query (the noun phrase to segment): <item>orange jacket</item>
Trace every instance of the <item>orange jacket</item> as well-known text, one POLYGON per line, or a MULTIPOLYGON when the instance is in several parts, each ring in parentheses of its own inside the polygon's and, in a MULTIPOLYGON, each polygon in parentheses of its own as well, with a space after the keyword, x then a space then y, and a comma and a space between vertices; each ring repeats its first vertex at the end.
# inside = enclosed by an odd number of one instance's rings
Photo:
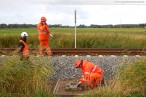
POLYGON ((83 60, 83 65, 81 66, 82 72, 82 76, 86 76, 84 75, 94 73, 102 74, 102 69, 96 65, 92 63, 85 60, 83 60))
POLYGON ((29 55, 28 45, 26 44, 27 43, 22 40, 18 41, 21 42, 24 44, 24 48, 22 50, 22 56, 23 58, 27 58, 29 55))
POLYGON ((38 35, 39 40, 45 40, 49 38, 49 34, 50 34, 49 28, 47 24, 42 24, 41 22, 37 25, 38 35))

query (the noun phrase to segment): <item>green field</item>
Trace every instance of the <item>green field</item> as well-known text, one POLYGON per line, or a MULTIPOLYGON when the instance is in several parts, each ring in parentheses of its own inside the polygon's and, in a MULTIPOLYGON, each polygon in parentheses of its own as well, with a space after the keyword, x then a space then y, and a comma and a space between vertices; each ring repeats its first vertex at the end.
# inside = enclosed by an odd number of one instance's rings
MULTIPOLYGON (((146 48, 146 29, 144 28, 77 28, 77 48, 146 48)), ((37 36, 37 32, 36 28, 19 28, 17 29, 0 29, 0 48, 16 48, 20 37, 21 32, 25 31, 28 32, 29 35, 28 42, 30 48, 34 48, 38 47, 39 44, 37 36)), ((50 39, 50 42, 51 48, 74 48, 74 28, 50 28, 50 30, 54 36, 54 37, 50 39)))

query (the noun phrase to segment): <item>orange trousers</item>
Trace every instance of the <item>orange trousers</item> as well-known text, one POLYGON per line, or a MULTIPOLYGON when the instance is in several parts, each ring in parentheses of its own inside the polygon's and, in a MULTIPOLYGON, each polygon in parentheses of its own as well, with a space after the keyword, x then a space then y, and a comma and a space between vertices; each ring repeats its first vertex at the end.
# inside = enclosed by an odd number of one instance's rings
POLYGON ((40 44, 39 48, 40 54, 40 55, 44 55, 45 53, 46 52, 48 54, 46 55, 51 55, 52 53, 50 48, 49 45, 48 39, 44 40, 39 40, 40 44), (46 50, 46 51, 45 51, 45 50, 46 50))
POLYGON ((90 75, 89 86, 91 87, 95 87, 96 85, 100 86, 101 84, 102 78, 102 74, 97 73, 93 73, 91 74, 90 75))
POLYGON ((96 86, 96 85, 100 86, 102 81, 102 74, 100 73, 91 73, 90 75, 90 79, 88 80, 83 79, 85 78, 81 78, 80 80, 82 84, 86 84, 87 86, 92 88, 96 86))

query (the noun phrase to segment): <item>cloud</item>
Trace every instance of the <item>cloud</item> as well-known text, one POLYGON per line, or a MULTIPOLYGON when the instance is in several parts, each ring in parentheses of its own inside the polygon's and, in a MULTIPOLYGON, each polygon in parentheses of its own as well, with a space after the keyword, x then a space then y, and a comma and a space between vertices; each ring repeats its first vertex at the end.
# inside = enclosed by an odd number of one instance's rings
POLYGON ((84 20, 83 24, 104 24, 102 25, 109 24, 119 24, 121 23, 128 24, 145 23, 146 23, 146 14, 142 13, 145 11, 146 7, 146 6, 142 5, 136 6, 138 5, 105 5, 107 6, 103 5, 95 6, 89 5, 91 6, 83 6, 84 10, 86 10, 88 15, 88 19, 86 20, 84 20))
MULTIPOLYGON (((41 0, 14 0, 11 2, 8 0, 1 0, 0 3, 0 23, 8 23, 6 24, 13 23, 21 23, 32 24, 36 24, 40 22, 40 18, 41 16, 45 16, 47 19, 47 23, 50 24, 57 24, 70 25, 74 25, 74 12, 76 9, 77 13, 77 25, 82 24, 88 25, 93 24, 97 24, 101 25, 108 24, 114 24, 125 23, 129 24, 142 23, 146 23, 146 14, 144 13, 146 9, 146 6, 144 5, 100 5, 90 4, 90 3, 86 5, 87 1, 90 1, 88 0, 41 0), (51 4, 51 2, 58 2, 58 4, 51 4), (80 3, 80 6, 79 4, 75 4, 75 2, 80 3), (68 4, 68 2, 70 3, 72 4, 68 4)), ((91 0, 92 2, 95 1, 99 1, 97 0, 91 0)), ((105 1, 107 0, 102 0, 105 1)))
POLYGON ((48 5, 48 4, 51 5, 93 5, 106 4, 113 4, 114 2, 114 0, 36 0, 35 3, 36 4, 41 4, 45 5, 43 4, 48 5))

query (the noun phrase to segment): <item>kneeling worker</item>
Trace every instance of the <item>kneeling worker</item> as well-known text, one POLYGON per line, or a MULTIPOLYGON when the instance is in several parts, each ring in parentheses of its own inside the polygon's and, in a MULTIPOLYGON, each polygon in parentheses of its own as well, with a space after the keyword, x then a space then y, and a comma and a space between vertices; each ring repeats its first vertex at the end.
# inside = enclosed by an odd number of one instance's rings
POLYGON ((86 60, 76 60, 74 65, 75 65, 76 68, 80 68, 82 71, 82 76, 79 83, 78 82, 78 86, 82 84, 88 87, 92 88, 96 86, 97 85, 99 85, 100 87, 101 83, 103 74, 102 73, 102 69, 96 65, 86 60))
POLYGON ((27 32, 22 32, 21 35, 21 37, 18 44, 19 50, 18 48, 18 53, 20 57, 20 60, 24 59, 28 59, 29 57, 29 52, 27 43, 26 43, 28 35, 27 32))

